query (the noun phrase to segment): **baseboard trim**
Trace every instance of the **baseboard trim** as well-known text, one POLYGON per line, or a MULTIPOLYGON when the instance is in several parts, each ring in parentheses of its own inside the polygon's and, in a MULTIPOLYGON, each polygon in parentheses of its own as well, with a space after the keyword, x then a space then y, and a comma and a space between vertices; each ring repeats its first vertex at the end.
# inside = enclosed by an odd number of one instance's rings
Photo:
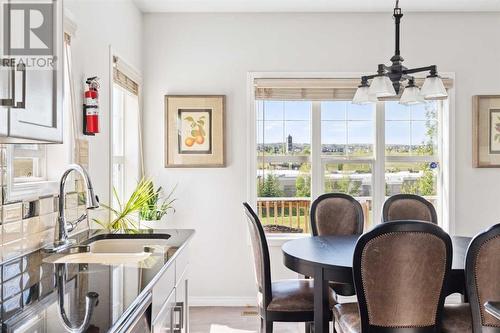
POLYGON ((190 306, 196 307, 207 306, 235 307, 253 306, 257 305, 256 297, 196 297, 190 296, 189 301, 190 306))

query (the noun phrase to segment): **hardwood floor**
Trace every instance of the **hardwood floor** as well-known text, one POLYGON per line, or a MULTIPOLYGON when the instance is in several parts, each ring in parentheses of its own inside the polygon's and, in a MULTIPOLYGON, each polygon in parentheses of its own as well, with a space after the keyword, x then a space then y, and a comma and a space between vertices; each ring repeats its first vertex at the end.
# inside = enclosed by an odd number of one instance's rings
MULTIPOLYGON (((260 320, 255 308, 251 307, 191 307, 189 316, 190 328, 190 333, 258 333, 259 330, 260 320)), ((304 333, 303 324, 291 323, 274 323, 274 333, 304 333)))

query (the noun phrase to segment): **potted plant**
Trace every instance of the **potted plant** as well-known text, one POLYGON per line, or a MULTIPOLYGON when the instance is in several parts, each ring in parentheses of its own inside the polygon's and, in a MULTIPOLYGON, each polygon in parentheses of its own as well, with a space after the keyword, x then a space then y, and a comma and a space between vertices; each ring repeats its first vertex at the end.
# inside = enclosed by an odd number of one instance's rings
POLYGON ((146 228, 159 229, 166 229, 166 220, 165 218, 169 211, 176 212, 172 204, 177 200, 172 197, 175 190, 175 186, 165 197, 161 186, 156 189, 151 181, 148 185, 149 198, 145 204, 142 207, 139 214, 140 220, 140 228, 142 229, 146 228))
POLYGON ((117 207, 115 208, 102 204, 101 206, 110 210, 112 217, 107 221, 103 221, 98 219, 94 219, 94 222, 109 230, 130 231, 139 230, 139 225, 137 216, 145 205, 149 202, 154 195, 150 190, 153 185, 152 180, 144 178, 139 181, 139 182, 127 201, 122 203, 117 193, 115 188, 113 188, 113 193, 117 207))

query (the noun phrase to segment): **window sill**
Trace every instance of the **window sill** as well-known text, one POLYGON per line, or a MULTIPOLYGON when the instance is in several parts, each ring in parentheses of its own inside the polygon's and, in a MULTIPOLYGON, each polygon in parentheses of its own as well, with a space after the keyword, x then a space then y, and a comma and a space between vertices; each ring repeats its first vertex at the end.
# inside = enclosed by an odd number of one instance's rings
POLYGON ((5 202, 9 202, 20 201, 28 199, 37 198, 44 196, 56 194, 58 193, 58 181, 39 181, 35 182, 31 182, 15 183, 14 184, 7 182, 7 186, 5 196, 5 202))
POLYGON ((277 234, 266 234, 266 238, 267 240, 268 246, 273 247, 280 247, 285 243, 292 240, 300 239, 306 237, 310 237, 310 234, 305 233, 301 234, 281 234, 275 233, 277 234))

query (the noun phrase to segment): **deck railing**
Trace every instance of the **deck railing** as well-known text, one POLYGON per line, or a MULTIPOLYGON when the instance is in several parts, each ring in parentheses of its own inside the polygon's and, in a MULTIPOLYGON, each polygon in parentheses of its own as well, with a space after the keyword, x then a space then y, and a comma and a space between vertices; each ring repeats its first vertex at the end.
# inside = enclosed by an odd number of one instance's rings
MULTIPOLYGON (((290 197, 263 197, 257 199, 257 212, 266 232, 277 233, 310 233, 310 208, 311 202, 310 198, 290 197)), ((369 230, 373 226, 372 197, 356 197, 355 199, 361 204, 365 218, 364 225, 364 230, 369 230)), ((436 205, 437 198, 433 196, 427 197, 425 198, 436 205)))
MULTIPOLYGON (((283 197, 283 198, 276 197, 272 198, 264 197, 257 200, 257 205, 258 215, 267 232, 281 233, 285 233, 289 232, 294 233, 310 233, 310 210, 311 200, 308 198, 283 197)), ((371 222, 371 208, 372 202, 371 197, 358 197, 357 199, 361 204, 365 218, 365 228, 369 226, 371 222)))

